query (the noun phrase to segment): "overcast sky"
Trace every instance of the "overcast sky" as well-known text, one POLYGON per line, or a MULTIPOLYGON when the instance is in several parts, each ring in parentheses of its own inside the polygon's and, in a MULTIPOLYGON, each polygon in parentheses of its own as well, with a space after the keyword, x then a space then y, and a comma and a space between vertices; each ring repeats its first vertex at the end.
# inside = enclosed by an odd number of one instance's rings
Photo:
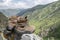
POLYGON ((7 8, 28 8, 41 4, 47 4, 58 0, 0 0, 0 9, 4 8, 2 9, 7 8))

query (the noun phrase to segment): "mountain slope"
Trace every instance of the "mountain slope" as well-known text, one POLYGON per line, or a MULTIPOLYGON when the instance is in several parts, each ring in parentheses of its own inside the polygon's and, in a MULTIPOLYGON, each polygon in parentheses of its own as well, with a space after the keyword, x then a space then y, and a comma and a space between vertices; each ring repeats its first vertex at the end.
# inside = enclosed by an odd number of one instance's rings
MULTIPOLYGON (((27 16, 28 15, 29 23, 36 26, 36 31, 35 32, 36 34, 39 34, 39 35, 44 37, 44 36, 48 36, 48 34, 50 34, 49 36, 51 37, 58 37, 58 35, 60 35, 59 33, 60 33, 60 31, 59 31, 60 29, 57 30, 56 28, 59 28, 60 27, 60 1, 54 2, 46 6, 46 7, 43 8, 43 9, 38 9, 33 11, 33 12, 26 12, 24 13, 24 16, 27 16), (56 29, 57 31, 56 33, 54 29, 56 29), (54 36, 53 33, 50 33, 54 31, 54 36), (50 30, 53 30, 53 31, 49 32, 50 30), (59 25, 58 24, 59 24, 59 25), (53 35, 53 36, 52 35, 53 35), (56 36, 55 35, 56 35, 56 36)), ((60 38, 60 36, 59 37, 60 38)))
POLYGON ((0 30, 1 32, 4 28, 5 27, 7 26, 7 20, 8 22, 7 18, 8 19, 4 14, 0 12, 0 30))
POLYGON ((35 6, 35 7, 23 10, 17 14, 18 16, 22 15, 26 14, 24 15, 28 14, 32 14, 32 12, 33 12, 40 9, 44 8, 44 7, 48 5, 39 5, 35 6))

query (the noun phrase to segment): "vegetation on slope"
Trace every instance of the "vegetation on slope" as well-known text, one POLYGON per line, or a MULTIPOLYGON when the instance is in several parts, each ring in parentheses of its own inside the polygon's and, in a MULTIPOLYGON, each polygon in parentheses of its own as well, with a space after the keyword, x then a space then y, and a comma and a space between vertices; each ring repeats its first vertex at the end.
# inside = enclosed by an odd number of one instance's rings
MULTIPOLYGON (((47 36, 52 37, 59 37, 60 39, 60 36, 57 35, 60 35, 60 28, 59 30, 60 26, 60 1, 56 1, 58 2, 54 2, 50 4, 45 7, 44 7, 41 9, 34 10, 33 12, 29 12, 29 11, 24 13, 24 16, 27 16, 28 14, 29 22, 29 23, 36 26, 36 30, 35 33, 38 34, 43 37, 45 36, 49 37, 47 36), (51 31, 52 30, 54 31, 51 31)), ((32 10, 32 9, 31 8, 31 10, 32 10)))
POLYGON ((4 15, 2 15, 4 14, 0 12, 0 31, 3 31, 4 29, 7 25, 7 17, 4 15))

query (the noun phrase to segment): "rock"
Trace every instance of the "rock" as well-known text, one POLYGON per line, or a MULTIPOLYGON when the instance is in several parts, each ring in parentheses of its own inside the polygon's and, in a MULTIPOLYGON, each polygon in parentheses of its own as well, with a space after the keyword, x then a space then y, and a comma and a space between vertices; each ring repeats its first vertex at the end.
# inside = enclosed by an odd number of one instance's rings
POLYGON ((42 40, 42 38, 34 34, 23 34, 21 40, 42 40))
POLYGON ((0 40, 3 40, 1 36, 0 34, 0 40))
POLYGON ((6 39, 5 39, 2 32, 0 34, 0 40, 8 40, 6 39))

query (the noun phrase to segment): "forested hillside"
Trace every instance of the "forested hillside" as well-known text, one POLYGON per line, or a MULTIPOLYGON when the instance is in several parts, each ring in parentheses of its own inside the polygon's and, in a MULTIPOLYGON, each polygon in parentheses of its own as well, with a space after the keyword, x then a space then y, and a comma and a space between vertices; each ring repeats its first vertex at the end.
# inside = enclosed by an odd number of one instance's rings
POLYGON ((0 32, 1 30, 2 32, 7 25, 7 20, 8 22, 7 18, 8 19, 1 11, 0 13, 0 32))
MULTIPOLYGON (((33 8, 32 9, 30 9, 31 11, 28 11, 28 10, 26 12, 23 13, 24 16, 28 16, 29 22, 31 24, 36 26, 36 31, 35 32, 37 34, 43 37, 53 37, 53 38, 60 38, 60 1, 55 2, 48 4, 47 5, 41 8, 39 8, 39 6, 36 6, 37 7, 37 10, 32 11, 33 8), (32 12, 31 11, 32 11, 32 12)), ((57 39, 56 39, 57 40, 57 39)))

